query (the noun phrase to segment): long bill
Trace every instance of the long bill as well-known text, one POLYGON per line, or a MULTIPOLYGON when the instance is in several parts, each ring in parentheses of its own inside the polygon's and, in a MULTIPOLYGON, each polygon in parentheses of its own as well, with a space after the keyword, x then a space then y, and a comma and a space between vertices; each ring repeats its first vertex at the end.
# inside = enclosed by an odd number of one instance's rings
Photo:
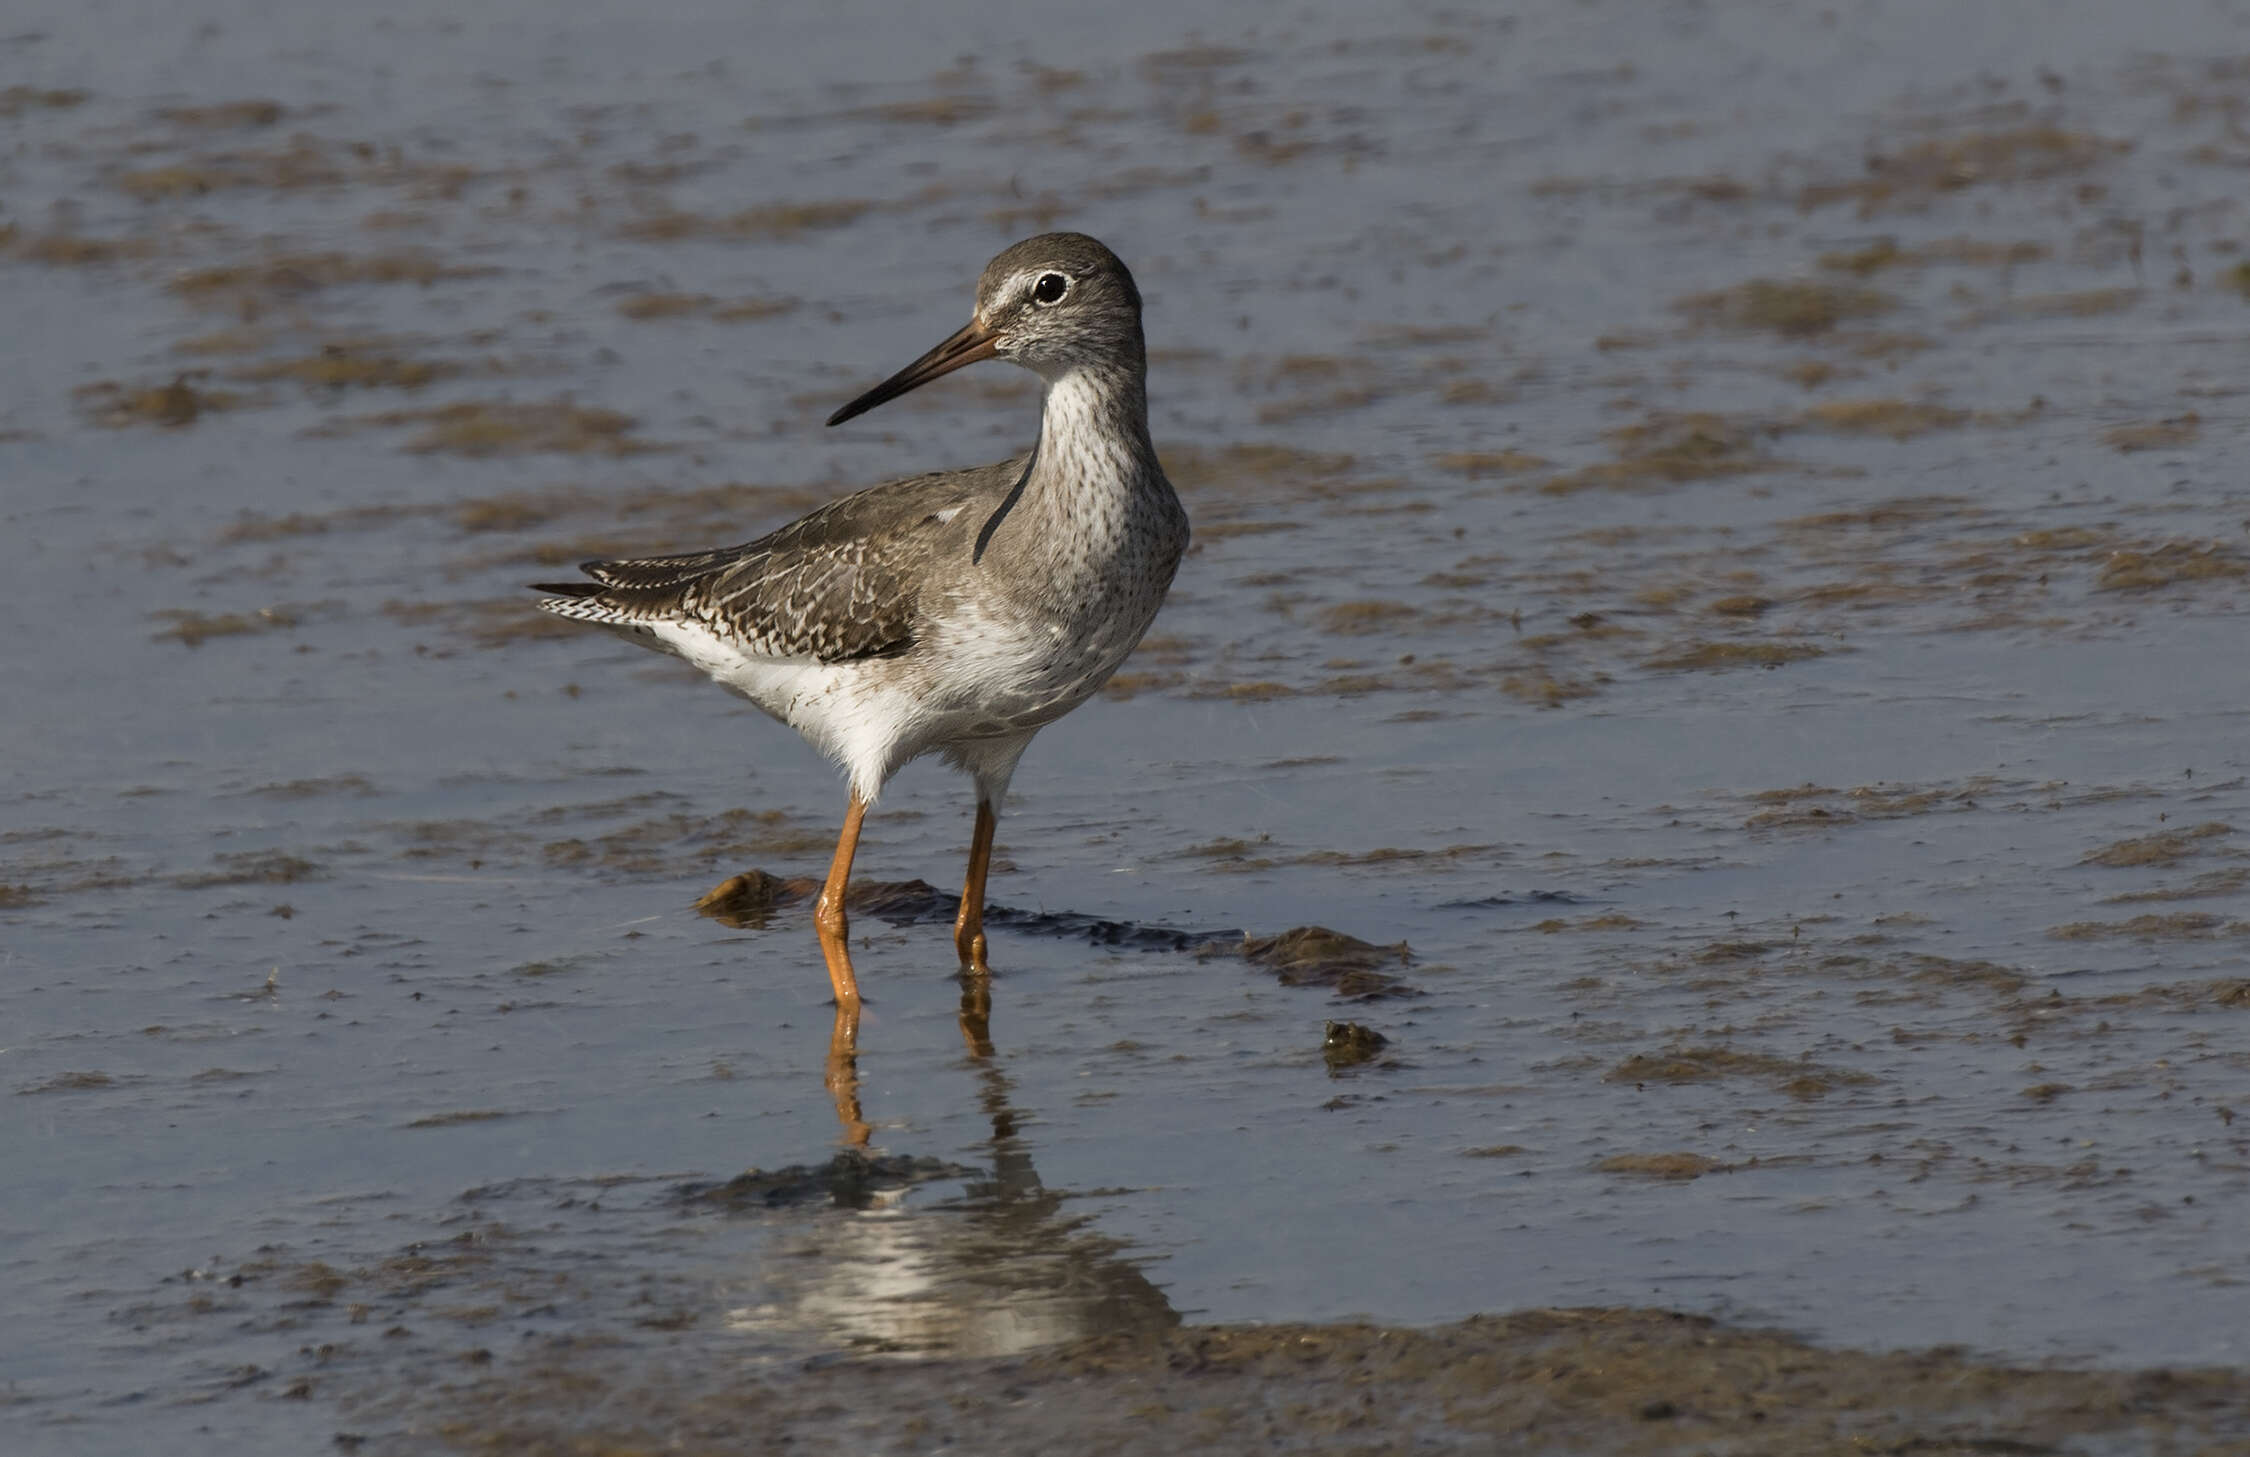
POLYGON ((831 428, 966 365, 992 358, 996 353, 998 337, 974 320, 903 369, 839 409, 825 421, 831 428))

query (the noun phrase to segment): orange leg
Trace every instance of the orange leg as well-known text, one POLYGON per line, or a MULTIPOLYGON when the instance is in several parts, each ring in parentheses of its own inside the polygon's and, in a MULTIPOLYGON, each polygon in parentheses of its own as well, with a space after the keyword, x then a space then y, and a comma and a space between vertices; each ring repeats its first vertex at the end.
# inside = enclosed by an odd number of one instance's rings
POLYGON ((845 898, 866 806, 856 793, 851 796, 826 882, 816 903, 815 919, 819 940, 831 979, 840 1017, 848 1010, 856 1016, 861 998, 848 951, 845 898))
POLYGON ((863 1149, 870 1141, 871 1129, 862 1116, 856 1060, 859 1011, 856 1001, 848 1006, 839 1000, 826 1067, 826 1085, 833 1096, 846 1147, 863 1149))
POLYGON ((964 889, 957 918, 954 937, 962 968, 981 974, 989 973, 983 922, 987 877, 996 825, 996 816, 991 805, 980 798, 978 806, 964 889))

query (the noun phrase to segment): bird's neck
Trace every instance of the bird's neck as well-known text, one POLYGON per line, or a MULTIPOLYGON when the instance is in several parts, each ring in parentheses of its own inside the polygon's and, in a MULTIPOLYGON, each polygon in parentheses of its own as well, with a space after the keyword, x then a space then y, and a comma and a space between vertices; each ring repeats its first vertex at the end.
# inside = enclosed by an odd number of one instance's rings
POLYGON ((1023 563, 1022 579, 1050 583, 1102 570, 1101 564, 1180 515, 1178 504, 1162 472, 1149 436, 1144 374, 1136 358, 1128 367, 1079 367, 1047 376, 1039 442, 1016 491, 987 528, 990 545, 1023 563))
POLYGON ((1034 486, 1041 477, 1086 481, 1113 475, 1135 475, 1154 464, 1154 450, 1149 438, 1144 370, 1134 361, 1126 366, 1078 366, 1046 378, 1038 456, 1033 468, 1034 486))

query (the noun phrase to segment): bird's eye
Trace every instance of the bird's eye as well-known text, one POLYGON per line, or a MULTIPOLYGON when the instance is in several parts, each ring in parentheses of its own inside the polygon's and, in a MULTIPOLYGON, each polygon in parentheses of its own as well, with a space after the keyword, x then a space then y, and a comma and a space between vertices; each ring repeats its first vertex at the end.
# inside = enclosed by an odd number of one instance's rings
POLYGON ((1035 283, 1032 296, 1036 302, 1043 306, 1055 304, 1063 299, 1069 288, 1069 279, 1063 274, 1050 272, 1042 275, 1035 283))

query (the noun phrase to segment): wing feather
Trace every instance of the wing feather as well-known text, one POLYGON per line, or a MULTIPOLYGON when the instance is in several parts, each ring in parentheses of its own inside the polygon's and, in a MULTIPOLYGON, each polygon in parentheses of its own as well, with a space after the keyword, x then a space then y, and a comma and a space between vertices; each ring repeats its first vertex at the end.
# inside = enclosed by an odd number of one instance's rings
POLYGON ((921 589, 942 542, 960 533, 949 526, 1006 468, 908 478, 841 498, 751 543, 689 554, 583 563, 591 582, 538 586, 552 595, 538 605, 567 618, 627 629, 667 622, 693 622, 759 656, 844 661, 897 654, 912 647, 920 617, 921 589))

